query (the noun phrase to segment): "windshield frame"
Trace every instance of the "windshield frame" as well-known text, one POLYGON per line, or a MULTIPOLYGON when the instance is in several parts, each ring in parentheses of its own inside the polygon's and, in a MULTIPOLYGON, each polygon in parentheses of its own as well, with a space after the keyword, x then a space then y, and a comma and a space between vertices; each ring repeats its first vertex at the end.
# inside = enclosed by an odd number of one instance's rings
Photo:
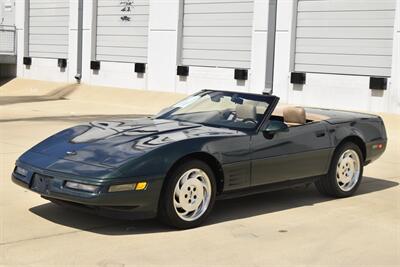
POLYGON ((182 122, 194 123, 199 124, 210 127, 231 129, 234 130, 246 132, 256 132, 258 133, 272 113, 279 101, 279 98, 273 95, 268 95, 251 93, 230 91, 205 89, 196 93, 185 98, 173 105, 165 109, 155 116, 156 119, 167 119, 182 122), (194 122, 185 120, 181 120, 174 118, 165 118, 169 115, 174 112, 174 109, 170 109, 179 103, 196 96, 203 96, 214 92, 221 93, 227 96, 232 96, 234 95, 259 102, 263 102, 269 104, 265 111, 263 115, 261 120, 252 128, 235 127, 231 126, 210 124, 205 122, 194 122))

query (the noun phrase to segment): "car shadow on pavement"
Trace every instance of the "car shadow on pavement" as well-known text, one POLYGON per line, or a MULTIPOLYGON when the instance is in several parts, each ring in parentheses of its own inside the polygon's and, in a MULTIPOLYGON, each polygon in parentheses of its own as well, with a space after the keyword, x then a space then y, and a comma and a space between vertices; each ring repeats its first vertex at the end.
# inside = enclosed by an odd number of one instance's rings
POLYGON ((75 84, 71 84, 56 89, 44 95, 34 95, 12 96, 0 96, 0 106, 3 105, 7 105, 23 103, 41 102, 50 101, 63 100, 77 89, 79 87, 75 84))
MULTIPOLYGON (((283 211, 306 206, 312 206, 316 204, 336 200, 328 197, 321 196, 313 186, 303 186, 295 188, 264 193, 233 199, 217 201, 213 211, 210 217, 207 221, 206 225, 211 225, 241 219, 283 211)), ((122 235, 143 234, 173 231, 175 230, 163 225, 156 220, 131 221, 117 220, 79 212, 80 211, 71 210, 48 203, 30 209, 31 212, 45 219, 58 224, 77 229, 104 235, 122 235)), ((356 196, 368 194, 388 189, 399 185, 399 183, 386 180, 368 177, 364 177, 363 181, 356 196)))

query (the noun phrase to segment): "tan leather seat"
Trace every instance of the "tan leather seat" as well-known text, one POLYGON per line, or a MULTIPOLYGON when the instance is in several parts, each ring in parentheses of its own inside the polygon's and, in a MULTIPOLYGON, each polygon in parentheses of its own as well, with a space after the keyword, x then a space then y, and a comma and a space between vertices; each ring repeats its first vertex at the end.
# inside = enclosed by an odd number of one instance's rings
POLYGON ((245 105, 237 105, 236 110, 236 114, 239 119, 250 119, 255 120, 256 118, 256 107, 253 105, 249 105, 243 104, 245 105))
POLYGON ((295 126, 304 125, 306 122, 306 113, 304 108, 300 107, 296 107, 288 106, 283 109, 283 114, 284 122, 289 126, 295 126))

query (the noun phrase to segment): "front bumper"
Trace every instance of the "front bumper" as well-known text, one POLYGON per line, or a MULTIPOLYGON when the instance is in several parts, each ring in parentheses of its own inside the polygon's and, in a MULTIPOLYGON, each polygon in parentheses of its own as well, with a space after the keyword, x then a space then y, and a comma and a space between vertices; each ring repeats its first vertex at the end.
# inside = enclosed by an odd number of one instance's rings
POLYGON ((67 175, 36 168, 27 164, 17 163, 17 166, 29 171, 25 177, 13 171, 12 178, 14 183, 39 194, 44 198, 58 204, 64 205, 82 210, 96 213, 101 215, 131 219, 137 219, 152 218, 157 215, 158 203, 162 187, 163 181, 162 177, 144 177, 148 185, 147 190, 139 191, 108 192, 109 187, 116 184, 133 183, 143 181, 143 179, 128 179, 90 180, 90 184, 99 186, 99 190, 95 193, 86 192, 67 188, 65 186, 66 181, 73 181, 87 184, 88 180, 84 178, 75 177, 70 177, 67 175), (38 185, 37 178, 41 180, 39 187, 38 185))

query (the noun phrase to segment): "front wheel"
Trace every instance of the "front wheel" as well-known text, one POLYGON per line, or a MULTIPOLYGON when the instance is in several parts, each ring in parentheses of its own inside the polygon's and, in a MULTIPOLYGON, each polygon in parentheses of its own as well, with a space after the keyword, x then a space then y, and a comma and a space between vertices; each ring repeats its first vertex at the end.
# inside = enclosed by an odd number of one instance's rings
POLYGON ((216 191, 216 184, 214 174, 210 167, 202 161, 195 160, 191 160, 184 163, 173 171, 167 181, 160 200, 159 211, 159 216, 162 221, 171 226, 182 229, 186 229, 199 226, 208 216, 211 211, 215 201, 216 191))
POLYGON ((321 194, 340 198, 352 196, 357 191, 362 179, 364 162, 362 153, 359 147, 353 143, 346 143, 338 148, 335 153, 332 160, 329 172, 327 175, 319 179, 315 184, 318 190, 321 194))

